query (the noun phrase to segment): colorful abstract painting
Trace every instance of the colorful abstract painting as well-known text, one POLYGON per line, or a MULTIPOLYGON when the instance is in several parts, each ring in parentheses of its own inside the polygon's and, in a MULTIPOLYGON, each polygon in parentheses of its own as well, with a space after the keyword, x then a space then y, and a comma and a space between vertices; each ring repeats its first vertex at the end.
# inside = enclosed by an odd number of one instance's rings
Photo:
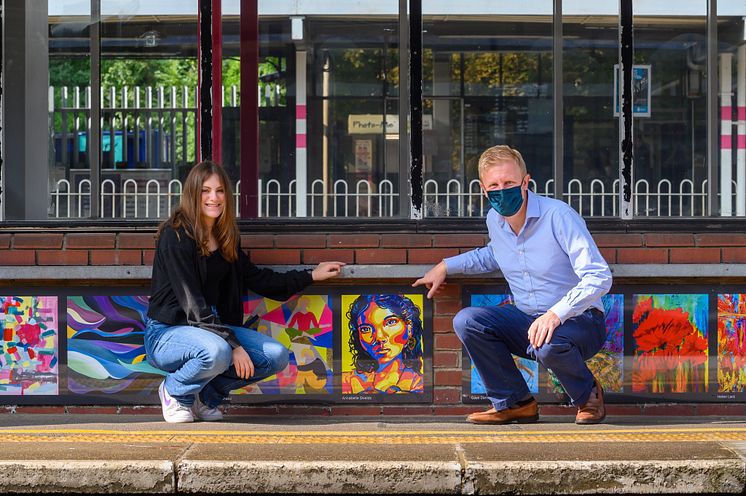
MULTIPOLYGON (((517 368, 521 373, 528 387, 530 392, 535 394, 539 392, 539 367, 536 361, 520 357, 514 355, 513 357, 517 368)), ((512 296, 508 294, 477 294, 471 296, 471 306, 499 306, 513 304, 512 296)), ((486 390, 483 382, 473 363, 470 363, 471 386, 470 390, 472 394, 486 394, 486 390)))
POLYGON ((155 393, 165 373, 151 366, 146 360, 143 338, 149 297, 141 296, 72 296, 67 298, 67 325, 68 389, 75 394, 101 393, 108 394, 129 394, 147 396, 155 393))
POLYGON ((341 296, 342 372, 342 397, 367 396, 377 394, 424 394, 424 344, 423 311, 424 298, 422 294, 350 294, 341 296))
MULTIPOLYGON (((591 371, 600 383, 605 392, 620 393, 624 391, 624 375, 623 371, 624 357, 624 294, 608 294, 603 296, 602 301, 605 313, 605 324, 607 335, 606 340, 602 348, 596 355, 586 362, 591 371)), ((564 389, 554 374, 549 370, 548 378, 549 392, 556 394, 564 394, 564 389)))
POLYGON ((632 338, 634 350, 632 380, 632 391, 642 393, 706 393, 708 377, 707 359, 708 351, 707 333, 708 319, 708 294, 642 294, 633 296, 632 338))
POLYGON ((718 392, 746 392, 746 294, 719 294, 717 302, 718 312, 718 392))
POLYGON ((251 322, 250 327, 277 340, 288 348, 290 355, 290 361, 288 367, 280 373, 233 392, 235 394, 331 394, 333 390, 333 321, 329 295, 306 295, 296 296, 285 302, 280 302, 255 295, 251 295, 243 301, 245 322, 251 322))
POLYGON ((57 297, 47 296, 31 296, 9 297, 1 296, 0 321, 2 325, 2 347, 0 353, 0 395, 57 395, 59 391, 58 380, 58 334, 57 297))

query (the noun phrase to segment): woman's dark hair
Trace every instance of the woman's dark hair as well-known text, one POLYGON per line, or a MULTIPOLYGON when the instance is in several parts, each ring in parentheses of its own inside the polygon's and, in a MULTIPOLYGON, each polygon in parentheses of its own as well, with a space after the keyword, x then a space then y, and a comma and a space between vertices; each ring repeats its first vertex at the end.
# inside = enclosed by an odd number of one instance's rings
POLYGON ((180 205, 174 209, 170 217, 160 225, 156 236, 160 235, 165 226, 170 225, 174 230, 183 226, 188 236, 192 237, 196 242, 201 255, 205 257, 209 255, 208 243, 209 233, 202 214, 201 197, 203 183, 213 175, 217 175, 224 191, 223 211, 213 226, 212 231, 217 241, 223 258, 229 262, 233 262, 238 258, 237 247, 239 243, 240 237, 235 216, 234 200, 230 180, 223 167, 211 161, 203 161, 193 167, 184 182, 180 205))
POLYGON ((369 373, 375 371, 378 366, 378 361, 365 351, 360 342, 357 324, 359 318, 368 308, 372 303, 376 303, 379 307, 388 309, 407 323, 411 330, 409 343, 404 346, 401 355, 405 366, 421 373, 423 366, 422 336, 423 332, 421 317, 419 309, 407 296, 396 294, 359 295, 346 313, 350 332, 348 346, 353 358, 353 363, 358 373, 369 373))

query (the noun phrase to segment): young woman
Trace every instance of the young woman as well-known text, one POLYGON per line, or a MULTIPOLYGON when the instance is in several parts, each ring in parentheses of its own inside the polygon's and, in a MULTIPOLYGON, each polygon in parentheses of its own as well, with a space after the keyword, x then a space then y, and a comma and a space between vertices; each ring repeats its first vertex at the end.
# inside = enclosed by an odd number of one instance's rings
POLYGON ((241 296, 249 290, 272 299, 285 300, 312 283, 339 275, 343 262, 323 262, 312 271, 291 271, 282 273, 256 268, 240 248, 240 238, 229 179, 222 167, 209 161, 195 165, 186 179, 180 204, 158 230, 156 253, 153 266, 151 294, 145 338, 146 358, 154 366, 169 373, 158 390, 166 422, 213 421, 223 419, 218 407, 233 390, 277 373, 288 365, 288 353, 286 347, 270 337, 242 327, 243 315, 241 296))

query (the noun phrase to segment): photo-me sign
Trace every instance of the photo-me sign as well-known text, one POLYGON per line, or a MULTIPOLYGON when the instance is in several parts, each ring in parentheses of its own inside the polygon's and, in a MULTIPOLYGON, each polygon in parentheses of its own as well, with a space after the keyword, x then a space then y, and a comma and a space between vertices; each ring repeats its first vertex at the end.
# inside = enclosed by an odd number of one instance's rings
MULTIPOLYGON (((348 134, 380 134, 384 127, 384 115, 380 114, 350 114, 348 117, 348 134)), ((399 119, 398 115, 385 115, 385 122, 386 134, 399 134, 399 119)), ((425 114, 423 117, 423 130, 428 131, 433 130, 433 122, 432 115, 425 114)))

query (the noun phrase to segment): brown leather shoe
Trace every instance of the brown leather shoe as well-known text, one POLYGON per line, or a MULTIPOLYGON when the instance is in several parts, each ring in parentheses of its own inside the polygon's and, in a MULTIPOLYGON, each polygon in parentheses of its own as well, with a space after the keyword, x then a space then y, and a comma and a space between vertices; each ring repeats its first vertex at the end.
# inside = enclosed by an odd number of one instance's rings
POLYGON ((504 424, 513 422, 522 423, 530 423, 537 422, 539 417, 538 412, 538 405, 535 399, 532 398, 531 402, 522 406, 515 406, 510 408, 497 411, 494 407, 484 412, 476 412, 471 414, 466 417, 467 422, 475 424, 504 424))
POLYGON ((596 379, 595 381, 595 385, 587 402, 578 408, 578 412, 576 416, 575 424, 596 424, 600 423, 605 419, 606 415, 603 396, 603 389, 596 379))

